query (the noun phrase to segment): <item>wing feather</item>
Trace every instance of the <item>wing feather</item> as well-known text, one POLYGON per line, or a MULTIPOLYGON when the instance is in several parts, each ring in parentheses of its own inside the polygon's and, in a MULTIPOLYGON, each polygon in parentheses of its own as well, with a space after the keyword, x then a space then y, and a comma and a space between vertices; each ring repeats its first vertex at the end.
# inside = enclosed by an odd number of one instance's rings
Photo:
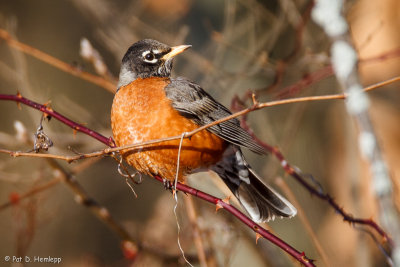
MULTIPOLYGON (((165 89, 166 95, 172 102, 172 106, 182 115, 196 123, 197 125, 202 126, 228 116, 232 114, 226 107, 219 103, 198 85, 182 77, 175 78, 177 79, 172 79, 169 85, 165 89)), ((266 154, 266 150, 254 141, 252 137, 241 127, 239 121, 235 118, 211 127, 208 130, 223 139, 233 144, 247 148, 254 152, 261 154, 266 154)))

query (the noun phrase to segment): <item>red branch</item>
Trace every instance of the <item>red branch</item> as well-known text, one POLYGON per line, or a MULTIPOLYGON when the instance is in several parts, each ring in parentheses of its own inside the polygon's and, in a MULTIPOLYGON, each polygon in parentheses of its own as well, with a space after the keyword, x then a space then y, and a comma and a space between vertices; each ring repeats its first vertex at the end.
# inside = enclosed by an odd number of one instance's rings
MULTIPOLYGON (((219 198, 213 196, 188 186, 184 184, 178 183, 177 186, 177 190, 190 194, 206 201, 214 204, 225 209, 232 214, 258 234, 262 236, 271 242, 285 251, 290 255, 300 262, 306 266, 314 266, 313 260, 309 259, 305 256, 304 252, 300 252, 267 230, 257 224, 236 208, 228 203, 219 198)), ((158 181, 163 182, 163 178, 156 176, 155 177, 158 181)))
POLYGON ((359 62, 362 63, 372 63, 384 61, 390 59, 396 58, 400 56, 400 47, 398 47, 394 49, 375 56, 372 56, 368 58, 363 58, 359 59, 359 62))
MULTIPOLYGON (((211 203, 221 206, 249 227, 258 234, 282 249, 305 266, 315 266, 312 260, 306 257, 305 252, 300 252, 250 219, 245 215, 233 206, 225 202, 221 199, 212 196, 203 192, 180 183, 177 184, 177 189, 181 191, 195 196, 211 203)), ((40 104, 23 97, 18 93, 17 95, 8 95, 0 94, 0 100, 9 100, 24 104, 41 111, 51 116, 75 130, 86 134, 111 147, 115 147, 115 143, 113 142, 112 137, 108 138, 90 129, 67 118, 45 105, 40 104)), ((157 176, 155 177, 158 181, 163 182, 162 178, 157 176)))
POLYGON ((280 99, 286 98, 297 94, 310 85, 333 75, 333 69, 331 65, 322 68, 314 72, 305 74, 303 78, 291 85, 281 89, 277 94, 277 97, 280 99))
POLYGON ((114 147, 115 145, 111 137, 108 138, 88 128, 69 119, 54 110, 48 106, 44 105, 38 103, 22 97, 20 93, 15 94, 17 95, 10 95, 0 94, 0 100, 8 100, 15 101, 18 103, 22 103, 26 105, 41 111, 50 116, 53 117, 63 123, 75 130, 83 133, 88 135, 109 146, 114 147))
POLYGON ((286 173, 291 176, 296 180, 304 187, 313 195, 329 203, 334 209, 338 213, 343 217, 343 220, 348 222, 354 225, 356 224, 367 225, 373 228, 377 233, 383 237, 384 241, 387 241, 390 246, 393 246, 393 240, 389 236, 374 220, 370 219, 366 219, 356 218, 344 211, 344 210, 333 198, 333 197, 326 193, 321 189, 317 188, 306 181, 300 170, 296 169, 289 164, 284 157, 277 147, 272 146, 264 142, 257 137, 248 125, 244 116, 241 122, 241 126, 248 131, 251 136, 262 146, 266 149, 278 159, 286 173))

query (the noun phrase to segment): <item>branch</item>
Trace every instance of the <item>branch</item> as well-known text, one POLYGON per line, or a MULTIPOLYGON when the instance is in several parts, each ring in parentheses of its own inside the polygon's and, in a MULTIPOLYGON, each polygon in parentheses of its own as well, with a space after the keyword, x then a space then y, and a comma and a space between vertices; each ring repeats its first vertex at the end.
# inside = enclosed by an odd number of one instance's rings
POLYGON ((73 174, 64 169, 59 163, 52 159, 48 159, 49 165, 54 169, 59 171, 60 177, 65 184, 72 190, 75 195, 75 200, 80 204, 88 208, 91 212, 116 233, 122 240, 122 245, 123 251, 126 258, 128 253, 131 254, 128 258, 134 258, 138 250, 137 246, 134 242, 130 234, 120 225, 114 219, 111 215, 106 207, 102 206, 89 196, 79 183, 74 179, 73 174))
MULTIPOLYGON (((4 149, 0 149, 0 153, 4 153, 9 154, 14 157, 23 156, 33 157, 52 158, 62 160, 69 162, 82 159, 101 156, 110 153, 128 149, 134 149, 141 148, 158 143, 168 141, 181 139, 181 135, 174 136, 137 143, 119 147, 116 147, 114 142, 111 137, 108 138, 90 129, 67 118, 45 105, 40 104, 25 98, 21 94, 17 93, 16 95, 8 95, 0 94, 0 100, 10 100, 18 103, 22 103, 31 107, 37 109, 67 125, 76 131, 86 134, 111 147, 90 153, 73 156, 67 156, 39 153, 30 153, 17 151, 13 151, 4 149)), ((253 111, 268 107, 280 105, 314 101, 346 99, 346 94, 330 94, 332 95, 310 96, 286 99, 279 100, 261 103, 254 102, 252 106, 244 109, 231 115, 218 120, 198 128, 186 134, 184 138, 188 138, 201 131, 213 126, 229 120, 249 113, 253 111)), ((398 76, 387 80, 364 88, 363 90, 366 92, 379 88, 392 83, 400 81, 400 76, 398 76)))
MULTIPOLYGON (((39 153, 33 153, 7 150, 5 149, 0 149, 0 153, 4 153, 9 154, 14 157, 22 156, 46 158, 50 158, 62 160, 69 162, 87 158, 96 157, 114 152, 118 152, 122 150, 130 149, 141 148, 154 144, 168 141, 181 139, 181 135, 174 136, 142 142, 119 147, 116 147, 111 137, 108 138, 90 129, 67 118, 50 108, 25 98, 18 93, 17 95, 4 95, 0 94, 0 100, 9 100, 24 104, 39 110, 52 117, 60 121, 75 130, 86 134, 111 147, 95 152, 73 156, 67 156, 39 153)), ((198 128, 186 134, 184 138, 188 138, 201 131, 218 124, 262 108, 285 104, 321 100, 344 99, 346 95, 340 94, 335 95, 317 96, 304 97, 280 100, 263 103, 255 103, 250 107, 218 120, 198 128)))
POLYGON ((202 237, 203 235, 198 223, 198 218, 196 210, 194 204, 193 199, 191 195, 188 195, 188 196, 184 198, 186 209, 186 213, 188 217, 188 219, 191 225, 192 232, 193 232, 192 236, 194 240, 194 244, 196 248, 197 253, 200 265, 200 267, 207 267, 207 257, 204 246, 202 237))
POLYGON ((333 197, 323 191, 321 186, 318 183, 317 188, 313 185, 309 183, 304 179, 304 175, 300 169, 291 166, 277 147, 272 146, 264 142, 257 137, 247 124, 245 120, 242 120, 241 123, 242 127, 247 130, 254 139, 262 146, 266 149, 278 159, 282 167, 288 175, 292 176, 296 180, 304 187, 313 195, 316 196, 322 200, 326 201, 329 205, 333 207, 335 211, 343 217, 343 220, 348 222, 354 225, 356 224, 367 225, 375 229, 378 234, 382 236, 385 242, 387 241, 391 247, 393 246, 393 242, 389 235, 372 219, 364 219, 356 218, 350 214, 344 211, 344 209, 335 201, 333 197))
MULTIPOLYGON (((304 253, 298 251, 254 222, 234 207, 220 199, 212 196, 200 191, 177 182, 177 189, 183 192, 191 194, 225 209, 235 216, 257 233, 257 239, 261 236, 281 248, 305 266, 315 266, 312 260, 307 258, 304 253)), ((101 142, 113 148, 115 145, 110 138, 107 138, 98 133, 70 120, 53 110, 45 106, 29 100, 23 97, 19 94, 15 95, 0 95, 0 100, 10 100, 25 104, 41 111, 68 125, 75 130, 82 132, 97 139, 101 142)), ((190 136, 217 123, 208 125, 207 127, 201 127, 194 131, 190 132, 188 136, 190 136)), ((98 209, 97 205, 93 205, 93 210, 97 216, 101 217, 101 210, 98 209)), ((145 143, 156 143, 168 140, 174 140, 174 137, 153 141, 145 143)), ((117 151, 127 148, 122 147, 120 148, 116 148, 108 149, 109 153, 114 150, 117 151)), ((162 182, 162 178, 155 176, 156 179, 162 182)), ((131 248, 133 243, 131 242, 126 245, 131 248)), ((178 135, 176 139, 180 139, 182 137, 178 135)), ((126 246, 124 242, 124 250, 126 246)), ((230 117, 225 120, 231 119, 230 117)), ((247 113, 251 111, 250 109, 247 113)))
POLYGON ((374 128, 369 115, 370 102, 368 96, 362 88, 358 71, 358 56, 353 46, 349 32, 349 27, 343 13, 343 2, 339 1, 334 2, 325 0, 323 1, 318 1, 312 13, 314 21, 321 26, 327 35, 332 40, 331 53, 331 58, 332 66, 338 81, 347 95, 346 107, 348 114, 356 121, 358 128, 358 141, 360 152, 368 165, 372 180, 373 190, 380 206, 379 215, 381 221, 391 234, 394 241, 391 257, 395 266, 400 266, 400 216, 393 202, 392 189, 393 191, 392 183, 387 165, 382 155, 380 146, 376 137, 374 128))
MULTIPOLYGON (((187 193, 204 200, 208 202, 216 205, 217 207, 226 209, 230 213, 236 217, 254 231, 257 236, 257 240, 261 236, 268 240, 274 244, 279 247, 305 266, 316 266, 313 264, 313 260, 309 259, 305 256, 304 252, 300 252, 259 225, 257 224, 233 206, 219 198, 210 195, 181 183, 177 183, 176 189, 183 192, 187 193)), ((164 182, 162 178, 158 176, 153 177, 161 182, 164 182)))
POLYGON ((360 58, 359 61, 361 63, 372 63, 384 61, 386 60, 395 58, 400 56, 400 47, 394 49, 383 53, 375 56, 373 56, 366 58, 360 58))
MULTIPOLYGON (((24 104, 39 110, 50 116, 51 116, 75 130, 86 134, 111 147, 97 152, 69 157, 46 154, 38 154, 18 152, 14 152, 2 149, 0 151, 4 153, 8 153, 14 156, 29 156, 36 155, 39 157, 43 157, 59 159, 63 159, 69 161, 108 154, 112 152, 140 147, 170 140, 178 140, 182 136, 176 136, 120 147, 116 147, 111 138, 108 138, 80 124, 78 124, 58 113, 52 109, 44 105, 39 104, 23 97, 19 93, 16 95, 4 95, 0 94, 0 100, 9 100, 24 104)), ((258 234, 269 240, 286 251, 292 256, 307 266, 313 266, 312 260, 307 259, 304 253, 300 253, 290 246, 278 238, 274 236, 266 230, 252 221, 242 213, 232 206, 219 199, 197 190, 181 184, 177 184, 177 189, 193 195, 215 204, 221 206, 237 217, 244 223, 254 230, 258 234)), ((200 131, 217 124, 262 108, 278 105, 308 101, 342 99, 346 97, 343 93, 338 95, 314 96, 297 98, 273 101, 264 103, 254 102, 253 106, 233 114, 232 115, 199 128, 187 134, 186 139, 200 131)), ((353 223, 365 223, 366 220, 355 219, 348 215, 335 203, 330 196, 327 201, 336 205, 338 211, 342 214, 345 219, 351 217, 353 223)), ((390 80, 371 86, 364 89, 366 91, 372 90, 392 82, 399 81, 400 77, 396 77, 390 80)), ((286 165, 282 165, 289 173, 294 169, 284 160, 283 155, 276 150, 275 155, 281 157, 281 162, 286 162, 286 165)), ((303 180, 301 176, 296 177, 294 172, 294 176, 302 185, 315 191, 317 196, 319 192, 303 180)), ((387 237, 386 233, 377 225, 372 221, 365 224, 372 225, 382 236, 387 237)), ((156 177, 157 180, 163 180, 159 177, 156 177)))
POLYGON ((303 43, 303 35, 305 27, 310 18, 311 11, 314 5, 314 1, 310 1, 305 8, 305 10, 302 15, 301 19, 295 30, 295 42, 292 51, 283 59, 278 61, 275 67, 275 76, 273 82, 268 87, 255 90, 258 95, 269 92, 274 91, 282 82, 286 71, 289 65, 296 57, 301 50, 303 43))
MULTIPOLYGON (((15 95, 8 95, 0 94, 0 100, 9 100, 24 104, 31 107, 41 111, 46 114, 58 120, 71 128, 76 131, 84 133, 103 143, 107 145, 113 144, 112 137, 108 138, 88 128, 69 119, 55 111, 51 108, 45 105, 40 104, 23 97, 19 92, 15 95)), ((1 28, 0 31, 1 34, 1 28)))
POLYGON ((81 171, 88 167, 88 164, 81 165, 72 172, 66 170, 54 160, 48 157, 47 161, 51 168, 57 171, 54 178, 49 181, 26 192, 21 195, 13 192, 9 196, 9 201, 6 202, 0 205, 0 212, 11 206, 19 203, 24 199, 32 196, 47 189, 51 188, 61 182, 63 182, 73 193, 77 202, 87 208, 97 217, 120 237, 122 241, 122 247, 125 258, 131 259, 135 257, 138 251, 138 247, 133 240, 131 236, 110 214, 106 207, 102 206, 90 197, 74 177, 78 168, 81 171))
MULTIPOLYGON (((308 86, 314 83, 322 80, 334 74, 334 72, 331 63, 329 65, 314 72, 304 75, 304 77, 295 83, 283 88, 276 94, 278 98, 285 98, 296 94, 308 86)), ((395 50, 387 52, 381 55, 376 57, 368 58, 359 61, 359 63, 371 63, 388 59, 392 58, 396 56, 400 55, 400 48, 395 50)), ((365 92, 370 90, 375 89, 375 86, 381 87, 383 85, 392 83, 398 81, 400 77, 396 77, 386 81, 372 85, 373 88, 368 87, 364 88, 365 92)))
POLYGON ((23 43, 16 40, 5 30, 0 28, 0 38, 6 41, 8 45, 14 48, 32 56, 39 60, 40 60, 61 70, 75 76, 92 83, 108 90, 109 91, 114 93, 116 89, 116 86, 114 82, 99 76, 94 75, 62 61, 42 51, 23 43))

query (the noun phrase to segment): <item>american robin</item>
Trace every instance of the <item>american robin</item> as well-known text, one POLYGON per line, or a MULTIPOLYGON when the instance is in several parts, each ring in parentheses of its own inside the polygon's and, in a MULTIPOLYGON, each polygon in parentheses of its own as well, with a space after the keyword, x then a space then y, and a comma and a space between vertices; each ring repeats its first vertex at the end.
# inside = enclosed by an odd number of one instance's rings
MULTIPOLYGON (((111 113, 112 130, 116 144, 120 146, 173 136, 177 136, 232 114, 227 108, 218 102, 198 85, 182 77, 171 78, 172 61, 174 57, 191 46, 185 45, 172 47, 151 39, 146 39, 133 44, 124 55, 119 76, 118 90, 114 98, 111 113)), ((201 131, 187 139, 168 141, 137 149, 122 152, 123 156, 127 162, 139 171, 152 176, 159 176, 172 182, 178 174, 178 181, 184 181, 186 175, 200 170, 211 169, 218 174, 237 198, 243 207, 256 222, 265 222, 277 215, 281 217, 291 217, 296 214, 296 210, 290 203, 262 181, 245 160, 240 147, 244 147, 259 154, 267 153, 240 125, 238 119, 232 119, 201 131), (178 150, 180 145, 179 170, 177 175, 178 150)))

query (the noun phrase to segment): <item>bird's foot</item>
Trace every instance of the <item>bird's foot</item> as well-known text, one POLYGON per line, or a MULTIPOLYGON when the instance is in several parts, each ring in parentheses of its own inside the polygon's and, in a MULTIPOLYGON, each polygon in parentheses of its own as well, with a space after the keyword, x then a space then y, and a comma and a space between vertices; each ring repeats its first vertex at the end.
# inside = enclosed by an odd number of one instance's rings
POLYGON ((168 180, 164 178, 163 179, 163 184, 165 189, 171 191, 172 194, 175 191, 175 187, 173 183, 168 180))

